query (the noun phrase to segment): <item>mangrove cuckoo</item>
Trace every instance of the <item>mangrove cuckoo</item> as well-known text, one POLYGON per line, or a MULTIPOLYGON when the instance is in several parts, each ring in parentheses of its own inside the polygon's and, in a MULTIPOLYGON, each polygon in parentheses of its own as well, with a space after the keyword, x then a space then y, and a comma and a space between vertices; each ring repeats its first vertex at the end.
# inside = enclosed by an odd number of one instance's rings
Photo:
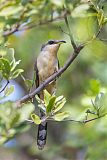
MULTIPOLYGON (((58 63, 57 53, 59 48, 62 43, 66 43, 65 41, 61 40, 49 40, 46 44, 42 45, 41 51, 38 57, 37 58, 35 66, 36 76, 36 87, 37 87, 42 83, 49 77, 53 74, 58 71, 59 67, 59 61, 58 63)), ((38 130, 37 143, 39 149, 43 149, 45 144, 46 144, 47 128, 47 122, 41 122, 43 123, 39 124, 38 130)), ((52 95, 54 92, 55 94, 56 85, 55 87, 56 82, 54 81, 53 81, 44 88, 52 95)), ((39 96, 43 101, 44 97, 43 91, 41 91, 38 96, 39 96)), ((44 116, 44 114, 42 110, 40 110, 40 117, 43 118, 44 116)))

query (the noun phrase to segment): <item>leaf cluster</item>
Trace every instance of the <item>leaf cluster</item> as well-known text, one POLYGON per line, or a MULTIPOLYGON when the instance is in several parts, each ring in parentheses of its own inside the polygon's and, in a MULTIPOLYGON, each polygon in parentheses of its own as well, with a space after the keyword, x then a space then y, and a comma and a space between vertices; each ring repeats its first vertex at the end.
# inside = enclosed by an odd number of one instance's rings
POLYGON ((28 119, 29 117, 29 116, 34 109, 34 108, 33 104, 29 103, 22 106, 24 108, 17 109, 16 111, 16 104, 12 102, 7 102, 3 104, 0 104, 0 145, 1 145, 8 140, 12 138, 16 135, 19 134, 24 131, 28 129, 30 127, 25 123, 25 119, 28 119))
POLYGON ((59 111, 62 109, 66 102, 66 98, 65 100, 64 96, 61 96, 57 97, 54 95, 50 95, 47 90, 44 90, 44 100, 45 101, 41 100, 37 95, 36 98, 39 104, 38 105, 38 106, 42 111, 44 114, 45 115, 43 119, 42 119, 37 115, 33 113, 31 116, 32 119, 34 123, 39 124, 44 121, 49 120, 58 121, 62 121, 70 116, 70 113, 68 112, 62 111, 64 112, 59 111))

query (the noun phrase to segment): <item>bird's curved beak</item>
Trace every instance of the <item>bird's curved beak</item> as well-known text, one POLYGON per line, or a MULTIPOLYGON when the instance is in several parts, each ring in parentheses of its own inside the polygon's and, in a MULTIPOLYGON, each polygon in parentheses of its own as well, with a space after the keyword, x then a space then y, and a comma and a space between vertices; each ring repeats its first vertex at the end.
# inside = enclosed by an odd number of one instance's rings
POLYGON ((62 40, 56 40, 55 43, 58 44, 66 43, 66 41, 62 40))

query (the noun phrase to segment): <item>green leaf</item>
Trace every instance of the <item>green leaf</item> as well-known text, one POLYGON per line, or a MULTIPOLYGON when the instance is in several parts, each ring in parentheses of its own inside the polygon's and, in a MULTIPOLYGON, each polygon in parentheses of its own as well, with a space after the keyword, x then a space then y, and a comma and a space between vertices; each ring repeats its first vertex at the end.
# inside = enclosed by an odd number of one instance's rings
POLYGON ((102 101, 104 96, 104 92, 103 94, 102 92, 98 94, 95 99, 94 103, 97 108, 100 108, 102 105, 102 101))
POLYGON ((37 106, 41 109, 42 109, 43 112, 46 113, 46 109, 44 104, 42 103, 41 103, 37 106))
POLYGON ((7 87, 6 88, 4 94, 5 92, 5 96, 8 96, 14 92, 14 86, 12 85, 7 87))
POLYGON ((4 144, 7 140, 8 138, 4 136, 1 136, 0 141, 0 145, 4 144))
POLYGON ((97 13, 93 12, 92 14, 92 12, 88 12, 89 8, 90 8, 89 4, 80 4, 82 5, 78 5, 72 12, 72 16, 75 17, 90 17, 97 16, 97 13))
POLYGON ((100 81, 99 80, 91 79, 89 83, 90 87, 90 92, 93 92, 91 93, 95 95, 99 93, 101 86, 100 81))
POLYGON ((61 96, 57 97, 55 102, 57 103, 57 102, 61 101, 64 97, 62 94, 61 96))
POLYGON ((23 71, 24 73, 24 70, 22 69, 18 69, 14 71, 11 77, 13 79, 14 79, 19 76, 23 71))
POLYGON ((14 55, 14 48, 10 48, 9 51, 12 56, 11 67, 11 71, 13 71, 20 62, 21 60, 16 61, 14 55))
POLYGON ((104 18, 104 24, 106 24, 107 22, 107 18, 104 18))
POLYGON ((10 128, 14 127, 16 123, 17 124, 18 123, 20 118, 20 114, 18 113, 16 113, 16 115, 15 113, 11 119, 9 124, 10 128))
POLYGON ((44 90, 44 100, 46 107, 48 105, 50 100, 51 96, 47 90, 44 90))
POLYGON ((41 122, 41 121, 40 117, 35 114, 31 114, 31 117, 34 123, 36 124, 40 124, 41 122))
POLYGON ((15 63, 12 64, 11 71, 13 71, 20 62, 22 60, 17 60, 19 61, 12 61, 15 63))
POLYGON ((62 109, 66 102, 66 99, 64 97, 61 101, 57 102, 57 105, 56 103, 54 112, 55 113, 62 109))
POLYGON ((51 0, 51 4, 52 3, 58 7, 62 7, 64 4, 64 0, 51 0))
POLYGON ((0 58, 0 69, 2 72, 4 78, 9 79, 10 71, 11 68, 10 63, 7 59, 3 58, 0 58))
POLYGON ((68 112, 62 112, 58 113, 53 116, 54 120, 59 121, 65 120, 64 119, 69 117, 70 115, 70 113, 68 112))
POLYGON ((56 97, 57 96, 55 96, 51 97, 51 98, 48 105, 46 107, 46 111, 47 113, 51 112, 51 111, 53 108, 55 103, 56 97))
POLYGON ((101 8, 98 12, 97 16, 98 20, 99 26, 103 26, 102 25, 104 22, 104 12, 101 8))
POLYGON ((40 103, 41 103, 42 100, 40 99, 38 95, 35 95, 35 97, 39 104, 40 103))
POLYGON ((12 6, 6 7, 0 12, 0 16, 6 16, 4 17, 14 15, 21 12, 23 8, 20 4, 19 6, 12 6))
POLYGON ((24 119, 28 119, 33 111, 34 111, 35 107, 32 103, 27 103, 25 104, 24 104, 20 107, 22 108, 18 108, 20 109, 18 110, 20 114, 20 122, 22 122, 26 120, 24 119))
POLYGON ((2 50, 0 47, 0 56, 5 56, 7 54, 7 50, 2 48, 2 50))

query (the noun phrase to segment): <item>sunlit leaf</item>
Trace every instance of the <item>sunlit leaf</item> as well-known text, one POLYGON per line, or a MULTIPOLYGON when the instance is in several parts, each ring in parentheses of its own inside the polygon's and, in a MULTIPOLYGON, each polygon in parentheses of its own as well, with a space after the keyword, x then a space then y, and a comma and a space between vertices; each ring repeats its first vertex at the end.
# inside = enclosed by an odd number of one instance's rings
POLYGON ((56 98, 54 95, 52 98, 51 96, 51 98, 48 105, 46 107, 46 111, 47 113, 51 112, 51 111, 54 106, 56 98))
POLYGON ((5 96, 8 96, 14 92, 14 86, 12 84, 11 86, 7 86, 4 93, 5 93, 5 96))
POLYGON ((64 97, 62 100, 55 105, 54 113, 55 113, 62 109, 66 102, 66 99, 64 97))
POLYGON ((64 98, 63 94, 62 96, 58 96, 55 101, 56 103, 60 101, 64 98))
POLYGON ((90 81, 90 92, 93 92, 91 93, 95 95, 99 93, 101 85, 100 86, 100 81, 98 80, 93 79, 91 80, 90 81))
POLYGON ((19 76, 23 71, 24 73, 24 70, 22 69, 18 69, 14 71, 11 78, 14 79, 19 76))
POLYGON ((8 60, 4 58, 0 58, 0 69, 2 72, 4 78, 9 79, 10 71, 11 67, 9 61, 8 60))
POLYGON ((20 107, 22 108, 19 108, 18 112, 20 113, 20 122, 22 122, 29 118, 31 114, 34 110, 35 106, 31 103, 28 103, 24 104, 20 107))
POLYGON ((99 93, 96 97, 94 103, 97 108, 100 108, 101 107, 103 103, 102 102, 104 95, 104 93, 99 93))
POLYGON ((35 97, 39 104, 40 102, 41 104, 41 100, 38 95, 35 95, 35 97))
POLYGON ((103 26, 102 25, 104 22, 104 13, 102 9, 100 9, 97 15, 99 26, 103 26))
POLYGON ((0 145, 4 144, 7 140, 8 138, 4 136, 1 136, 0 141, 0 145))
POLYGON ((43 103, 39 103, 41 104, 38 104, 38 106, 41 110, 42 109, 43 112, 45 113, 46 112, 46 108, 44 104, 43 103))
POLYGON ((47 107, 48 103, 49 105, 49 101, 51 97, 51 96, 47 90, 44 90, 44 101, 47 107))
POLYGON ((59 7, 62 7, 64 4, 64 0, 50 0, 53 4, 59 7))
POLYGON ((14 114, 14 115, 11 119, 9 124, 10 128, 14 127, 18 122, 19 124, 20 114, 18 113, 16 114, 14 114))
POLYGON ((89 4, 82 4, 80 5, 79 5, 73 10, 72 15, 74 17, 90 17, 97 16, 97 13, 94 12, 90 13, 92 12, 88 12, 89 8, 90 8, 89 4))
POLYGON ((40 124, 41 122, 41 121, 40 117, 35 114, 31 114, 31 117, 34 123, 36 124, 40 124))
POLYGON ((22 60, 17 60, 19 61, 14 62, 12 66, 11 71, 13 71, 20 62, 22 60))
POLYGON ((17 13, 20 13, 20 10, 21 12, 23 8, 20 4, 20 6, 12 6, 6 7, 0 12, 0 16, 9 16, 13 15, 17 13))
POLYGON ((8 53, 7 52, 5 49, 0 49, 0 56, 4 56, 8 53))

